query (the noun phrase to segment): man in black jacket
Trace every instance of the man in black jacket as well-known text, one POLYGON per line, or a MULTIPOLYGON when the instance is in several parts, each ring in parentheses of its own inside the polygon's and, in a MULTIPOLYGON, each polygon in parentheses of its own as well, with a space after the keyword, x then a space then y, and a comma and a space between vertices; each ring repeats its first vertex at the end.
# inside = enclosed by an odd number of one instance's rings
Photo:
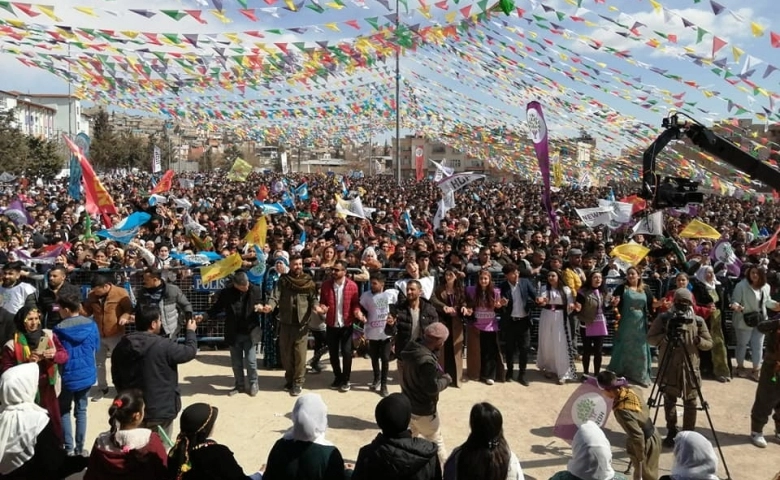
POLYGON ((56 299, 63 297, 72 297, 81 298, 82 296, 79 288, 67 281, 67 271, 63 265, 56 265, 48 271, 48 286, 39 292, 38 305, 43 317, 43 328, 51 329, 55 327, 62 319, 60 315, 60 307, 56 299))
POLYGON ((506 354, 506 381, 513 381, 513 368, 515 351, 519 352, 518 367, 518 383, 528 387, 528 382, 525 377, 530 346, 531 313, 537 294, 536 290, 532 282, 526 278, 521 278, 518 266, 510 263, 504 266, 502 271, 506 279, 500 286, 501 297, 507 300, 507 304, 501 309, 501 330, 504 335, 506 354))
POLYGON ((442 469, 437 456, 438 445, 421 438, 413 438, 409 429, 412 412, 411 402, 404 394, 394 393, 379 401, 375 410, 376 421, 381 431, 371 444, 365 446, 360 449, 352 476, 352 480, 442 480, 442 469))
POLYGON ((441 431, 437 407, 440 392, 447 388, 452 382, 452 378, 441 370, 436 354, 441 348, 449 335, 449 331, 442 322, 434 322, 425 328, 422 341, 410 341, 401 353, 400 358, 403 362, 403 378, 401 382, 402 391, 410 400, 412 408, 412 414, 410 426, 413 437, 420 436, 437 444, 438 448, 438 455, 441 465, 445 463, 447 456, 441 431))
MULTIPOLYGON (((395 307, 391 306, 391 312, 388 316, 385 331, 387 335, 395 337, 395 350, 397 354, 403 351, 407 344, 422 339, 422 334, 427 327, 438 320, 438 315, 434 306, 422 296, 422 287, 419 281, 412 279, 406 283, 406 298, 395 307)), ((403 362, 399 356, 397 363, 400 381, 403 382, 403 362)))
POLYGON ((136 291, 136 310, 151 305, 157 305, 161 312, 162 334, 173 340, 178 339, 180 314, 183 314, 185 321, 193 317, 193 309, 189 300, 178 286, 164 281, 162 270, 149 268, 143 272, 143 286, 136 291))
POLYGON ((172 439, 172 424, 181 409, 181 402, 177 366, 195 359, 197 350, 196 322, 192 319, 187 322, 185 341, 183 345, 177 343, 159 335, 162 323, 159 309, 155 306, 149 306, 136 313, 135 323, 137 331, 124 335, 112 353, 112 376, 116 390, 140 389, 143 393, 145 405, 143 427, 153 429, 159 425, 172 439))
POLYGON ((256 345, 260 340, 259 336, 260 321, 259 312, 263 311, 262 298, 262 291, 260 287, 250 283, 245 272, 238 272, 233 276, 231 284, 219 292, 217 300, 208 311, 208 317, 214 317, 221 313, 225 313, 225 340, 230 346, 230 355, 235 384, 233 389, 229 392, 230 396, 246 391, 244 368, 248 382, 248 391, 250 396, 256 396, 258 392, 258 383, 256 345))

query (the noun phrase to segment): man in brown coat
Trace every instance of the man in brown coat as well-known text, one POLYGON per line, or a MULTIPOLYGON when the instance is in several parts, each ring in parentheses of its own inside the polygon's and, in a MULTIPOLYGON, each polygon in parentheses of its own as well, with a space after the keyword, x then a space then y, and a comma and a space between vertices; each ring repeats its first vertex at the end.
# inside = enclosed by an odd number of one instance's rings
POLYGON ((780 440, 780 320, 773 319, 759 323, 758 330, 768 336, 763 364, 760 371, 758 384, 751 412, 751 443, 760 448, 766 448, 767 444, 763 434, 763 429, 773 412, 773 422, 775 426, 775 438, 780 440))
POLYGON ((125 333, 125 325, 130 322, 133 308, 128 292, 123 288, 113 285, 108 277, 101 275, 96 275, 91 281, 91 289, 83 305, 85 316, 92 316, 98 327, 101 339, 99 348, 96 355, 97 375, 99 391, 92 398, 92 402, 97 401, 108 394, 108 388, 106 364, 106 360, 111 357, 112 352, 125 333))
POLYGON ((667 436, 663 442, 664 446, 670 447, 674 446, 674 438, 678 432, 676 406, 677 399, 682 397, 684 409, 682 430, 695 430, 698 400, 696 389, 701 383, 699 351, 711 350, 713 342, 704 320, 693 312, 693 297, 689 290, 682 288, 675 291, 673 308, 655 318, 647 334, 648 344, 659 347, 659 365, 664 365, 666 354, 673 355, 667 362, 663 378, 659 378, 658 382, 664 394, 663 401, 667 425, 667 436), (678 327, 676 332, 668 331, 670 320, 677 315, 683 315, 687 321, 678 327), (675 348, 672 352, 668 351, 670 337, 680 337, 682 348, 675 348), (689 373, 686 361, 686 355, 690 358, 694 371, 694 377, 689 373))

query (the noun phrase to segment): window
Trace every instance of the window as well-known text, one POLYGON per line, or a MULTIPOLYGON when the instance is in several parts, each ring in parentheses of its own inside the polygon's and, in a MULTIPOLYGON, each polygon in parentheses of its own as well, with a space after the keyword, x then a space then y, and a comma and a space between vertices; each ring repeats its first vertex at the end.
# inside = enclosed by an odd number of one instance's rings
POLYGON ((441 144, 433 144, 431 152, 434 154, 442 154, 446 153, 446 149, 445 145, 441 144))
POLYGON ((456 159, 454 160, 448 160, 449 166, 451 166, 453 168, 457 169, 461 167, 461 161, 460 159, 456 159))

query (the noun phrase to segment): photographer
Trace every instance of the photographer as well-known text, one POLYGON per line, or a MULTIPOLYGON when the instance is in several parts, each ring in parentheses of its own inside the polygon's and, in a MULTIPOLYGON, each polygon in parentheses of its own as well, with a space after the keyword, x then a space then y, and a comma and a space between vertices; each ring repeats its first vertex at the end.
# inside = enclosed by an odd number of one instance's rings
POLYGON ((674 302, 671 310, 656 317, 648 332, 648 343, 659 348, 659 366, 667 362, 664 372, 658 372, 664 376, 657 380, 664 394, 664 407, 667 425, 667 436, 662 443, 668 447, 674 446, 674 438, 678 432, 677 425, 676 403, 678 398, 682 398, 684 407, 682 430, 694 430, 697 416, 697 387, 702 382, 699 370, 699 351, 712 349, 712 340, 704 320, 693 313, 693 298, 691 292, 686 289, 677 289, 674 294, 674 302), (690 358, 695 374, 695 378, 691 378, 685 358, 686 354, 690 358), (670 341, 683 348, 676 348, 671 352, 667 352, 670 341), (674 356, 667 360, 667 353, 674 356))

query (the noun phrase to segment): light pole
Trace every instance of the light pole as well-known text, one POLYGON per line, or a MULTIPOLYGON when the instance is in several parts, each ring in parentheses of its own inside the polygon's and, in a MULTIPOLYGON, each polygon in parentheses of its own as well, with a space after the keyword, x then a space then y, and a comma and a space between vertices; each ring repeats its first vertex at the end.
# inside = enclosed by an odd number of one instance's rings
POLYGON ((401 152, 400 127, 400 51, 401 47, 399 34, 398 33, 400 22, 400 15, 399 0, 396 0, 395 5, 396 9, 395 26, 395 30, 397 46, 396 51, 395 80, 396 116, 395 150, 397 167, 397 180, 399 187, 402 183, 401 170, 401 160, 400 156, 401 152))

